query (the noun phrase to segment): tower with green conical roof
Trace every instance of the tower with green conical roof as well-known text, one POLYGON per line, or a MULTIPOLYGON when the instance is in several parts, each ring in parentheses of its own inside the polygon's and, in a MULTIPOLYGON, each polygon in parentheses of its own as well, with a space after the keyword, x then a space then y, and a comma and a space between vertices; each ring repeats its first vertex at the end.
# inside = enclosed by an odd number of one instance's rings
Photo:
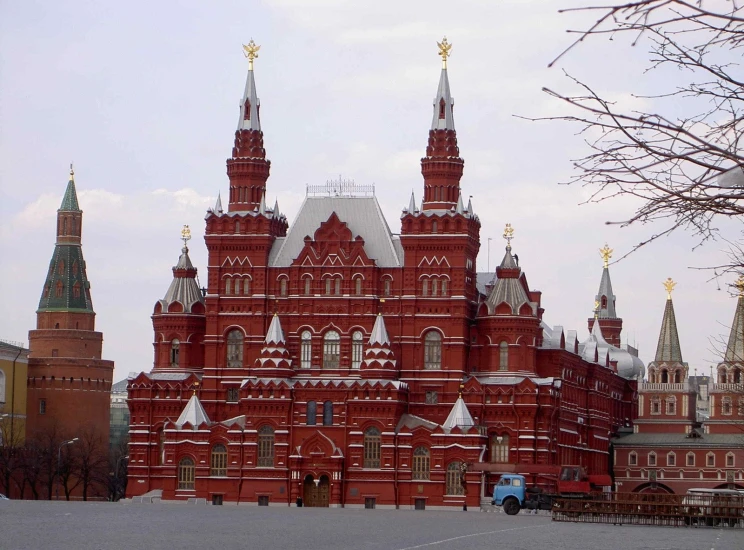
POLYGON ((69 179, 57 216, 55 247, 44 282, 37 312, 37 328, 29 332, 29 344, 27 438, 46 437, 53 432, 57 438, 99 438, 104 448, 108 447, 110 394, 114 365, 113 361, 101 360, 103 335, 95 330, 95 316, 81 243, 83 213, 79 205, 72 166, 69 179))

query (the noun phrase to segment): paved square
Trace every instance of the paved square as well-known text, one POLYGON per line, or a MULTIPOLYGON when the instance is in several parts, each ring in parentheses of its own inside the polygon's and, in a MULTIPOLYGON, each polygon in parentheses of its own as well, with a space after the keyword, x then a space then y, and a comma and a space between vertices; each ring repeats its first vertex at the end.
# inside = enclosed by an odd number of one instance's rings
POLYGON ((41 550, 51 548, 88 550, 139 549, 278 549, 329 550, 354 548, 396 550, 431 549, 480 550, 491 549, 579 549, 624 550, 640 548, 649 549, 731 550, 744 548, 744 530, 672 528, 553 523, 547 515, 539 516, 526 515, 508 516, 498 513, 392 510, 327 509, 236 506, 199 506, 180 504, 143 504, 59 502, 0 501, 0 550, 41 550))

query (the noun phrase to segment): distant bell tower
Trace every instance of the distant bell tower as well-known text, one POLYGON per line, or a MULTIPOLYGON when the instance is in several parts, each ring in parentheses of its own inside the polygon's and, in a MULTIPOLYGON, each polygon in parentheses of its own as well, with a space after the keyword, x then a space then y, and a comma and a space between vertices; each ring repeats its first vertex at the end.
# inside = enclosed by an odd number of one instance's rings
POLYGON ((27 439, 52 435, 58 438, 98 436, 108 447, 110 394, 114 363, 101 359, 103 334, 95 331, 95 317, 81 244, 82 218, 75 187, 74 172, 71 165, 69 180, 63 200, 57 214, 56 243, 44 284, 37 312, 37 328, 29 332, 29 352, 27 411, 27 439))

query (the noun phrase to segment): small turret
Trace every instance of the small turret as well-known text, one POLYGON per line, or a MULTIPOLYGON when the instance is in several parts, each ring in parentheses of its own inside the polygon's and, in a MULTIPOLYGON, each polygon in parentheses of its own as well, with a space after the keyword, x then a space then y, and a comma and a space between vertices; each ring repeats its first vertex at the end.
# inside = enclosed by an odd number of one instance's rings
POLYGON ((597 305, 596 314, 588 319, 588 328, 591 333, 596 317, 608 343, 620 349, 621 343, 622 319, 617 316, 616 309, 616 297, 613 292, 609 269, 609 261, 612 256, 613 251, 606 243, 604 248, 600 249, 600 254, 603 259, 603 270, 599 288, 596 298, 597 305))
POLYGON ((383 316, 378 314, 369 339, 367 348, 364 354, 364 359, 362 363, 363 377, 368 378, 394 379, 396 374, 396 359, 390 347, 390 342, 383 316))
POLYGON ((292 362, 290 355, 286 347, 286 343, 279 316, 275 313, 268 328, 265 340, 265 344, 255 362, 255 369, 262 369, 261 376, 288 376, 291 374, 292 362))

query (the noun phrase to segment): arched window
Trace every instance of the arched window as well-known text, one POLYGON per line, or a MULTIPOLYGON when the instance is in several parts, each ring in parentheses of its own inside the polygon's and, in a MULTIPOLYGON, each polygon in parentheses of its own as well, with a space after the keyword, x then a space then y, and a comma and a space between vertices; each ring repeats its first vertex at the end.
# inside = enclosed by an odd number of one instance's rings
POLYGON ((63 218, 63 235, 67 235, 67 217, 63 218))
POLYGON ((438 224, 436 220, 433 220, 432 223, 432 233, 437 233, 438 231, 438 224))
POLYGON ((391 281, 389 278, 385 278, 383 282, 383 295, 386 296, 390 296, 391 294, 391 281))
POLYGON ((64 275, 65 268, 65 264, 64 260, 60 260, 58 264, 58 274, 60 275, 64 275))
POLYGON ((428 296, 428 279, 426 278, 424 278, 422 282, 422 296, 428 296))
POLYGON ((317 405, 316 401, 308 401, 307 406, 306 419, 306 423, 308 426, 312 426, 316 425, 317 421, 317 405))
POLYGON ((243 332, 235 328, 234 330, 230 331, 227 338, 227 351, 226 356, 227 362, 227 366, 233 368, 241 368, 243 365, 243 332))
POLYGON ((306 296, 311 294, 311 278, 309 277, 305 277, 304 280, 304 295, 307 295, 306 296))
POLYGON ((324 337, 323 362, 323 367, 329 369, 336 369, 339 367, 340 349, 340 336, 338 332, 331 330, 326 333, 324 337))
POLYGON ((509 353, 508 342, 502 341, 499 345, 499 371, 507 371, 509 368, 509 353))
MULTIPOLYGON (((312 361, 312 337, 310 331, 303 331, 301 335, 301 354, 300 368, 310 368, 312 361)), ((306 281, 310 281, 307 278, 306 281)))
POLYGON ((371 427, 364 431, 364 439, 363 443, 364 447, 363 468, 380 468, 381 440, 381 434, 378 428, 374 427, 371 427))
POLYGON ((431 280, 431 295, 433 296, 437 296, 438 294, 438 279, 435 278, 431 280))
POLYGON ((679 370, 675 370, 674 377, 674 383, 681 383, 682 381, 682 375, 680 370, 678 369, 679 370))
POLYGON ((742 373, 741 369, 737 367, 737 368, 734 369, 733 374, 733 383, 734 383, 738 384, 742 382, 742 373))
POLYGON ((73 285, 72 291, 73 295, 73 298, 80 298, 80 284, 77 280, 73 285))
POLYGON ((352 355, 351 368, 356 369, 360 368, 363 356, 363 336, 361 331, 354 331, 352 335, 352 355))
POLYGON ((676 397, 674 396, 668 396, 666 402, 666 414, 669 415, 676 415, 676 397))
POLYGON ((178 339, 174 339, 171 341, 170 358, 170 365, 173 367, 179 367, 180 342, 178 339))
POLYGON ((665 369, 664 368, 661 372, 661 383, 668 383, 669 381, 668 371, 665 369))
POLYGON ((721 367, 718 372, 718 383, 726 383, 726 375, 725 368, 721 367))
POLYGON ((325 293, 326 295, 330 295, 332 294, 333 282, 333 278, 329 277, 328 276, 325 280, 325 293))
POLYGON ((491 462, 496 463, 509 463, 509 448, 510 444, 509 435, 503 434, 505 435, 496 435, 491 438, 491 462))
POLYGON ((676 466, 676 454, 673 452, 669 452, 667 455, 667 466, 676 466))
POLYGON ((212 476, 223 477, 227 475, 227 450, 225 446, 221 444, 213 446, 211 454, 211 464, 210 475, 212 476))
POLYGON ((362 279, 361 277, 357 277, 356 279, 355 277, 355 294, 358 296, 362 294, 362 279))
POLYGON ((430 479, 430 453, 427 447, 420 446, 415 448, 413 455, 412 470, 412 480, 426 480, 430 479))
POLYGON ((270 425, 265 425, 259 429, 258 436, 258 455, 257 466, 262 467, 274 467, 274 445, 275 439, 274 430, 270 425))
POLYGON ((329 400, 324 402, 323 407, 323 426, 333 426, 333 402, 329 400))
POLYGON ((56 285, 55 294, 57 298, 62 297, 64 289, 64 284, 60 281, 58 281, 56 285))
POLYGON ((335 287, 335 294, 337 295, 341 295, 341 279, 342 278, 338 277, 336 278, 335 279, 334 285, 335 287))
POLYGON ((446 475, 446 495, 464 495, 464 488, 462 482, 462 463, 458 461, 453 461, 448 465, 446 475))
POLYGON ((231 278, 227 277, 225 280, 225 295, 230 295, 231 293, 231 278))
POLYGON ((441 346, 442 338, 440 333, 434 329, 426 333, 424 341, 424 369, 441 369, 441 346))
POLYGON ((235 224, 235 233, 240 233, 241 229, 241 226, 240 221, 236 221, 235 224))
POLYGON ((447 294, 447 286, 448 282, 446 278, 445 280, 444 277, 441 281, 441 294, 442 296, 446 296, 447 294))
POLYGON ((287 280, 286 278, 282 278, 281 280, 280 278, 280 296, 284 297, 287 296, 287 280))
POLYGON ((606 296, 602 296, 601 299, 601 309, 606 309, 607 307, 607 298, 606 296))
POLYGON ((250 279, 248 278, 244 278, 243 281, 243 294, 246 295, 250 295, 250 279))
POLYGON ((195 490, 195 467, 193 459, 189 457, 185 457, 180 460, 178 467, 178 490, 195 490))

